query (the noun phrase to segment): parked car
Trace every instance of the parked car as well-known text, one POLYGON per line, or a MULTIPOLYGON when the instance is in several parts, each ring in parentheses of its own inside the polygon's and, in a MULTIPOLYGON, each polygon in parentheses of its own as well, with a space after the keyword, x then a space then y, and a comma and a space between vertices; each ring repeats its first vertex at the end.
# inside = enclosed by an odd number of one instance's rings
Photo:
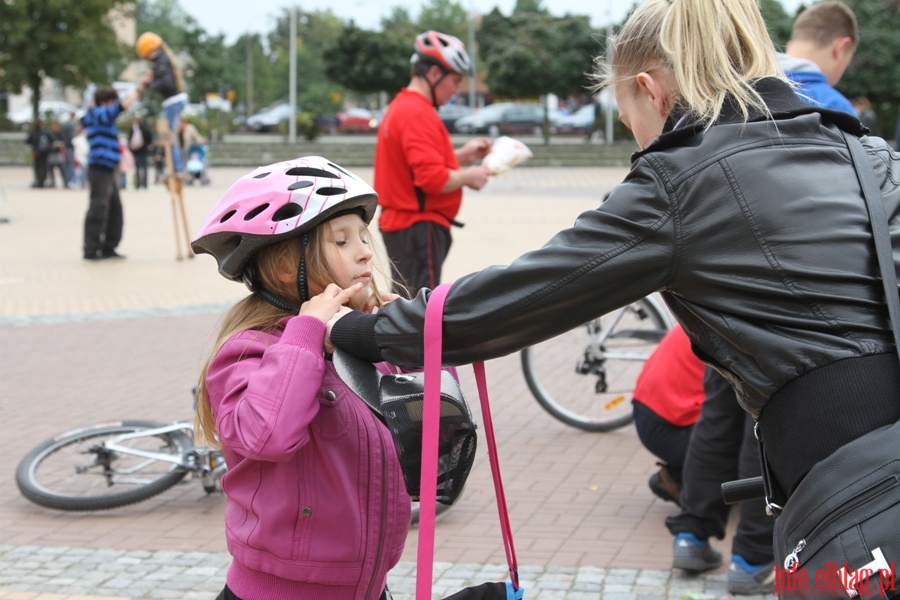
POLYGON ((275 130, 281 123, 289 120, 291 111, 290 104, 286 103, 279 103, 247 118, 244 123, 247 128, 251 131, 258 132, 267 132, 275 130))
POLYGON ((474 109, 466 105, 456 104, 446 104, 438 108, 438 114, 442 122, 443 122, 449 133, 457 133, 455 122, 460 118, 473 114, 474 109))
POLYGON ((595 104, 588 104, 581 107, 572 114, 562 117, 557 124, 558 133, 567 133, 586 134, 592 130, 595 122, 595 104))
MULTIPOLYGON (((66 101, 45 100, 39 102, 39 117, 46 121, 61 121, 68 120, 70 114, 74 113, 79 117, 85 112, 66 101)), ((24 129, 31 124, 33 115, 31 106, 29 106, 7 115, 8 120, 16 127, 20 129, 24 129)))
POLYGON ((336 115, 338 123, 336 129, 338 133, 372 133, 376 131, 380 121, 379 116, 376 112, 363 108, 351 108, 336 115))
POLYGON ((538 135, 542 133, 544 118, 544 110, 541 105, 528 103, 496 103, 487 106, 470 115, 462 117, 455 122, 454 126, 459 133, 486 133, 493 137, 500 135, 531 134, 538 135))

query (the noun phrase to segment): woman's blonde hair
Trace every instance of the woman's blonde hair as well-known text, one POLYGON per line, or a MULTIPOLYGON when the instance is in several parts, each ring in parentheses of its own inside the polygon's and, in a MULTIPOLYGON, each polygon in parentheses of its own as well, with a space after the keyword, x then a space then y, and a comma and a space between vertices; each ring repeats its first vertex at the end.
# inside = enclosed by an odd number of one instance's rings
POLYGON ((633 79, 639 72, 657 69, 670 73, 674 86, 670 107, 678 106, 690 112, 694 120, 709 127, 718 119, 727 98, 731 98, 747 121, 752 110, 770 116, 764 101, 752 85, 755 80, 764 77, 778 77, 787 81, 755 0, 645 0, 631 15, 620 31, 609 40, 606 56, 595 59, 595 89, 633 79))
MULTIPOLYGON (((273 245, 262 248, 255 256, 248 267, 251 271, 254 283, 283 299, 296 308, 293 312, 275 307, 257 294, 251 294, 241 300, 227 312, 223 319, 213 351, 201 370, 196 393, 195 437, 199 443, 205 443, 216 448, 221 447, 215 428, 215 418, 210 402, 206 385, 206 378, 210 365, 225 342, 240 331, 253 330, 265 334, 277 329, 285 319, 295 315, 301 304, 295 277, 303 247, 301 237, 294 237, 273 245), (293 276, 285 277, 289 272, 293 276)), ((322 289, 338 279, 326 260, 324 226, 331 226, 327 220, 310 231, 305 253, 308 283, 322 289)), ((374 298, 379 307, 383 306, 374 277, 371 284, 374 298)))

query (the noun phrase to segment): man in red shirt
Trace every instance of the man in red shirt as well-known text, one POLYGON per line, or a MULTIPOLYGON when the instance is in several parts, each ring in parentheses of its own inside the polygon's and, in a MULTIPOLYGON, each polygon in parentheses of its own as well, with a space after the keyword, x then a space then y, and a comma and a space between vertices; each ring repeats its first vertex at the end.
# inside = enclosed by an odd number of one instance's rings
POLYGON ((478 165, 466 166, 481 160, 490 150, 490 141, 485 138, 472 139, 460 148, 454 150, 449 134, 437 114, 437 107, 447 103, 458 91, 462 76, 472 76, 472 65, 461 41, 452 36, 433 31, 428 31, 417 36, 411 61, 411 81, 390 103, 379 126, 374 165, 374 188, 378 192, 381 211, 379 225, 392 268, 392 279, 407 289, 394 290, 412 296, 422 287, 434 288, 440 282, 441 268, 452 242, 450 227, 459 224, 455 219, 461 204, 463 186, 478 190, 488 182, 488 168, 478 165))

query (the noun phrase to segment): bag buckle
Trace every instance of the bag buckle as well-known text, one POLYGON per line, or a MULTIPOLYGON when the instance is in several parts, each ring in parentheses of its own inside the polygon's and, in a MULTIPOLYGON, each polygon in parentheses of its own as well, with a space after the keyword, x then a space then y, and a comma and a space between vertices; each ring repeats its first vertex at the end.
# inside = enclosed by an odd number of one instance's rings
MULTIPOLYGON (((760 423, 756 420, 753 430, 759 446, 761 464, 761 468, 765 493, 766 514, 771 517, 776 517, 780 514, 784 507, 782 505, 776 504, 773 500, 774 495, 773 491, 774 489, 772 477, 766 457, 764 449, 764 445, 760 429, 760 423)), ((792 553, 793 557, 796 554, 792 553)))

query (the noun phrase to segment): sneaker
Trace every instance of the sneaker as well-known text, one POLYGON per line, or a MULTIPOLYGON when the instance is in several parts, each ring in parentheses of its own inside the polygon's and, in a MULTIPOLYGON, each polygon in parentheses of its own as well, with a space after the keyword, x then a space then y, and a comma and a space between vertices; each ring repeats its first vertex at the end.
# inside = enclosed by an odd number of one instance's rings
POLYGON ((126 257, 123 255, 118 253, 113 249, 105 249, 100 252, 100 257, 103 259, 123 259, 126 257))
POLYGON ((674 480, 664 464, 658 472, 653 474, 648 480, 648 484, 652 492, 658 497, 665 501, 673 502, 680 507, 681 491, 681 485, 674 480))
POLYGON ((693 573, 698 573, 718 568, 722 563, 722 556, 720 552, 712 547, 707 540, 702 540, 689 533, 680 533, 675 537, 673 551, 673 567, 693 573))
POLYGON ((730 594, 745 595, 772 594, 775 578, 774 561, 759 565, 751 565, 739 555, 733 555, 728 572, 728 590, 730 594))

